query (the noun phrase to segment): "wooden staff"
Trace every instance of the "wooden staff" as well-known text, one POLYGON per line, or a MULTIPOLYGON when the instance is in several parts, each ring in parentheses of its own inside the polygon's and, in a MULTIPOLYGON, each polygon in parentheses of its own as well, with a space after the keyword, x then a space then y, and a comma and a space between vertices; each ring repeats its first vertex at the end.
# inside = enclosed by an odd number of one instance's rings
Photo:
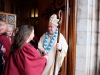
MULTIPOLYGON (((58 15, 59 20, 58 25, 58 32, 57 43, 59 43, 60 33, 62 21, 62 11, 60 9, 58 15)), ((56 63, 58 51, 58 48, 56 51, 54 64, 54 68, 53 75, 55 75, 56 67, 56 63)))

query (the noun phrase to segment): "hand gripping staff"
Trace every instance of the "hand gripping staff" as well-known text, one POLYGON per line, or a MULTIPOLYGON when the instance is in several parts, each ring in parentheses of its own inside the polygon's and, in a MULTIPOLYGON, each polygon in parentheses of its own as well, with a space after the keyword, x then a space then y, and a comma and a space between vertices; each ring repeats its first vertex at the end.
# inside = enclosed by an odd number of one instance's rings
MULTIPOLYGON (((63 11, 59 10, 58 15, 59 20, 58 25, 58 32, 57 43, 59 43, 60 33, 62 21, 62 12, 63 11)), ((54 64, 54 68, 53 75, 55 75, 56 67, 56 62, 57 58, 58 50, 56 50, 55 59, 54 64)))

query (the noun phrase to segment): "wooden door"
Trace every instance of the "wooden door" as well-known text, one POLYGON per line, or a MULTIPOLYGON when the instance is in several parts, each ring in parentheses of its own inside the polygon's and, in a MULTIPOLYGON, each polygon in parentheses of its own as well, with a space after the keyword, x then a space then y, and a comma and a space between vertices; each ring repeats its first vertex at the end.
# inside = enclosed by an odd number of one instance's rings
POLYGON ((67 58, 67 75, 75 75, 75 71, 76 59, 76 12, 77 8, 76 10, 77 6, 77 0, 69 0, 69 11, 70 9, 69 13, 70 11, 69 15, 68 19, 69 17, 68 26, 68 44, 69 46, 67 58))
POLYGON ((69 16, 65 13, 69 12, 65 10, 67 10, 66 0, 39 0, 38 3, 38 16, 39 14, 38 19, 38 35, 40 36, 46 31, 48 24, 48 20, 52 13, 53 14, 56 13, 54 14, 58 13, 59 10, 62 10, 63 14, 63 19, 62 25, 61 29, 62 27, 61 32, 65 37, 67 41, 68 37, 68 23, 67 25, 68 21, 67 16, 69 16), (40 30, 41 32, 42 33, 39 32, 40 30))
POLYGON ((51 14, 57 13, 59 10, 62 10, 63 14, 63 21, 61 27, 61 32, 64 36, 65 37, 68 44, 68 50, 67 55, 64 60, 60 71, 59 74, 60 75, 75 75, 75 70, 76 54, 76 6, 77 0, 39 0, 38 3, 39 16, 38 19, 38 31, 37 29, 38 33, 37 32, 38 36, 40 36, 46 31, 48 24, 48 20, 51 14))
MULTIPOLYGON (((38 9, 39 13, 38 20, 38 34, 37 32, 38 36, 41 36, 46 30, 48 26, 48 20, 52 13, 53 15, 54 13, 57 14, 59 10, 62 10, 63 14, 63 21, 61 27, 61 32, 64 36, 65 37, 67 42, 68 42, 68 0, 67 1, 65 0, 39 0, 38 3, 38 9)), ((61 69, 59 73, 59 75, 66 75, 67 73, 67 56, 66 56, 62 65, 61 69)))

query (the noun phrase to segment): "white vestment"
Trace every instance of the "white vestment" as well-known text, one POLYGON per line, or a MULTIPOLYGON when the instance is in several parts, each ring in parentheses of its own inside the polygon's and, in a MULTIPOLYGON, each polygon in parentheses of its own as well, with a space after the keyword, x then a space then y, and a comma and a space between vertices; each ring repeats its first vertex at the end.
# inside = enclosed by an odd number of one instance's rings
MULTIPOLYGON (((48 54, 48 60, 45 68, 42 74, 43 75, 53 75, 54 67, 55 56, 56 48, 57 38, 54 42, 52 47, 48 54)), ((60 34, 60 38, 59 42, 61 46, 61 51, 62 49, 61 53, 59 50, 58 52, 56 64, 56 75, 58 75, 59 70, 61 66, 65 56, 66 56, 68 47, 67 43, 65 39, 62 34, 60 34)), ((45 38, 45 34, 44 33, 40 39, 39 43, 38 44, 38 49, 43 51, 44 49, 43 43, 45 38)), ((48 39, 48 45, 49 43, 52 38, 52 37, 51 35, 48 39)))

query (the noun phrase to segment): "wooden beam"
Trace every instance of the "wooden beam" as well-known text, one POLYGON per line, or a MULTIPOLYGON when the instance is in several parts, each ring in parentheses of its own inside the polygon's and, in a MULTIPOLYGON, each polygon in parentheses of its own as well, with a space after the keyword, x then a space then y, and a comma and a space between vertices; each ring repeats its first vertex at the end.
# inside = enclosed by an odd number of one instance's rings
POLYGON ((69 48, 68 52, 67 65, 67 75, 75 75, 75 71, 76 59, 76 6, 77 0, 69 0, 69 7, 70 11, 69 15, 70 13, 69 18, 68 32, 69 40, 68 38, 69 48))

